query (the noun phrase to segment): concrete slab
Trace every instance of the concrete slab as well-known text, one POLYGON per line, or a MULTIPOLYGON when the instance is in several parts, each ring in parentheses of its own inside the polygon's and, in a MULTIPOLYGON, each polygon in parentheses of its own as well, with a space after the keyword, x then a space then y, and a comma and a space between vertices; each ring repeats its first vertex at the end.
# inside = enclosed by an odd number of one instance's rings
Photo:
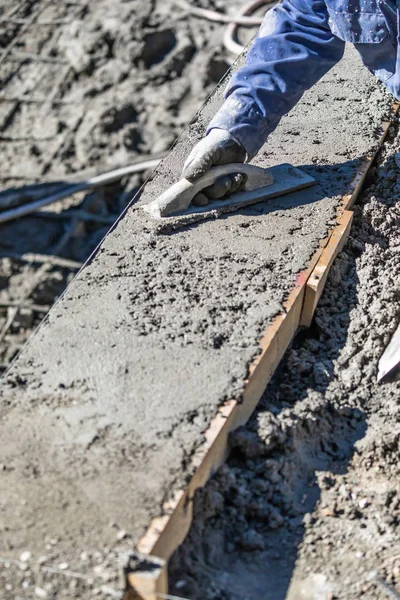
MULTIPOLYGON (((34 565, 42 555, 42 564, 57 571, 52 576, 60 598, 74 597, 64 581, 75 581, 76 598, 90 597, 94 586, 114 581, 116 564, 146 531, 152 517, 161 514, 163 501, 190 479, 190 458, 203 439, 203 433, 223 400, 240 397, 249 364, 259 351, 258 340, 282 304, 334 219, 338 196, 344 194, 362 156, 374 150, 379 124, 386 118, 392 101, 362 66, 354 50, 348 50, 343 61, 323 79, 281 123, 254 162, 264 167, 287 161, 300 167, 319 182, 312 188, 243 209, 235 213, 193 224, 176 220, 161 225, 133 205, 106 238, 88 265, 80 272, 7 375, 1 389, 0 428, 0 541, 2 557, 15 561, 9 568, 21 569, 20 553, 30 551, 34 565), (65 578, 64 571, 81 574, 81 578, 65 578)), ((185 158, 220 104, 223 90, 219 88, 148 183, 139 204, 143 204, 158 196, 178 178, 185 158)))

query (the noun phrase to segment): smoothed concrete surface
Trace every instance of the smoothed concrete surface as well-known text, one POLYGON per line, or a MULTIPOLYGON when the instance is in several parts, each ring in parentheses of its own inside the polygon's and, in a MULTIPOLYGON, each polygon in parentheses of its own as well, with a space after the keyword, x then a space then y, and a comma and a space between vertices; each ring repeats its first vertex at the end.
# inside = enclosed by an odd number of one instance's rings
MULTIPOLYGON (((354 50, 348 50, 343 61, 322 80, 281 123, 253 163, 266 167, 286 161, 302 168, 320 182, 315 187, 221 217, 190 225, 161 225, 134 205, 106 238, 90 264, 77 276, 7 375, 1 388, 0 471, 0 554, 16 559, 23 550, 29 550, 35 558, 45 555, 50 566, 67 558, 70 569, 84 569, 79 558, 82 551, 93 552, 113 548, 117 555, 134 546, 171 492, 190 478, 190 457, 222 400, 240 395, 249 362, 258 353, 258 337, 281 308, 299 272, 304 268, 334 218, 338 198, 355 173, 359 158, 375 148, 377 126, 387 116, 391 101, 360 62, 354 50), (116 535, 123 529, 129 536, 116 535)), ((221 103, 221 89, 217 91, 148 184, 138 204, 148 203, 178 179, 186 156, 221 103)))

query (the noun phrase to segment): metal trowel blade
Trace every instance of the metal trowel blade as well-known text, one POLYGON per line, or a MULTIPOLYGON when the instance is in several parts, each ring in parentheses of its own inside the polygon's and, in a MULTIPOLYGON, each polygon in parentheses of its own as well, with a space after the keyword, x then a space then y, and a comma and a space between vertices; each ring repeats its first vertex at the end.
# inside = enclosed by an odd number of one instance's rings
POLYGON ((299 169, 289 164, 280 164, 267 169, 275 180, 272 184, 254 189, 246 189, 222 200, 212 201, 209 205, 202 207, 192 205, 185 211, 166 218, 201 213, 208 213, 215 210, 221 213, 228 212, 233 212, 241 208, 266 200, 272 199, 313 185, 315 181, 312 177, 299 169))
POLYGON ((392 338, 389 344, 383 354, 379 362, 378 369, 378 374, 377 378, 379 382, 383 378, 388 374, 393 372, 400 364, 400 325, 399 325, 392 338))

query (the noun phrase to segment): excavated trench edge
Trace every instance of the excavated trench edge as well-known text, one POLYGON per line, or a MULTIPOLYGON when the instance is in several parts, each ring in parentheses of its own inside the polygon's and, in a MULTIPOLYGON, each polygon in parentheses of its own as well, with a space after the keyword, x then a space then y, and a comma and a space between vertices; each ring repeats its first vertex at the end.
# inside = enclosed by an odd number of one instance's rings
POLYGON ((382 122, 381 135, 375 152, 370 156, 365 157, 337 208, 337 224, 332 227, 311 259, 308 267, 299 274, 295 285, 284 305, 284 312, 276 316, 259 341, 261 352, 249 366, 248 377, 241 401, 230 400, 220 407, 205 433, 205 441, 194 454, 192 461, 195 473, 185 489, 176 490, 163 506, 164 514, 153 519, 146 533, 139 541, 136 565, 127 571, 127 589, 123 600, 155 600, 168 593, 167 567, 169 558, 186 537, 193 518, 193 501, 196 490, 204 485, 228 457, 228 434, 248 421, 262 394, 299 327, 310 324, 334 259, 344 246, 350 230, 352 218, 352 209, 360 194, 366 177, 385 141, 388 131, 400 109, 400 103, 396 102, 392 106, 391 120, 382 122))

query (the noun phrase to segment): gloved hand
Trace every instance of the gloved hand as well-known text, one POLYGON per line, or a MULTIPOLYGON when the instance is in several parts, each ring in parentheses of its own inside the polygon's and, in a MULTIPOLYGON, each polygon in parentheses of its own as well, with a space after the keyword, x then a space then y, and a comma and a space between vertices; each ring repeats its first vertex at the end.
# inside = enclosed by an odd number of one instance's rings
MULTIPOLYGON (((183 177, 192 182, 197 180, 213 166, 232 163, 243 162, 246 160, 246 152, 239 142, 227 131, 219 129, 212 129, 193 149, 186 161, 182 173, 183 177)), ((242 174, 233 174, 219 178, 215 183, 196 195, 192 202, 199 206, 204 206, 208 204, 210 200, 220 199, 237 191, 246 183, 247 177, 242 174)))

